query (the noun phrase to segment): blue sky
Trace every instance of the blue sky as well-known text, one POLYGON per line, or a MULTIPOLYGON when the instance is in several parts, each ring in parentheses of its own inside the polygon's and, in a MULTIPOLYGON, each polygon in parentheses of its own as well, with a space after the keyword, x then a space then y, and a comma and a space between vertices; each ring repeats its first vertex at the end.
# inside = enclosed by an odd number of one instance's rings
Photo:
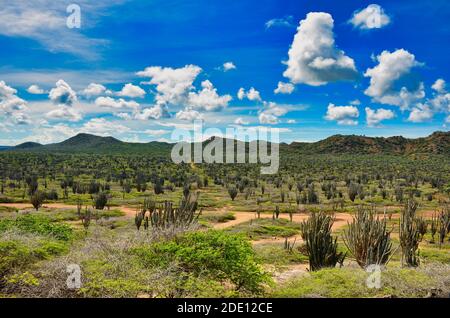
POLYGON ((114 136, 122 140, 145 142, 153 140, 170 140, 173 129, 190 127, 193 120, 202 120, 205 127, 225 128, 231 126, 280 128, 282 141, 316 141, 335 134, 356 134, 372 136, 403 135, 407 137, 425 136, 437 130, 447 130, 450 123, 450 96, 448 92, 450 44, 450 4, 446 0, 426 1, 310 1, 302 0, 214 1, 124 1, 64 1, 36 0, 2 4, 0 11, 0 83, 0 145, 11 145, 30 140, 45 143, 59 142, 80 132, 114 136), (68 28, 66 7, 72 3, 79 5, 81 17, 81 28, 68 28))

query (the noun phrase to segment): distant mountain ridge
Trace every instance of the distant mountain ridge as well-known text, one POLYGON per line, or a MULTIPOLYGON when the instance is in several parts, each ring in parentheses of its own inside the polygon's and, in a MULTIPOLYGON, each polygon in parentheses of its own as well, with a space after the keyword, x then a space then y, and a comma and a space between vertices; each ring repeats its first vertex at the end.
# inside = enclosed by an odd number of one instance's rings
MULTIPOLYGON (((438 131, 427 137, 412 139, 405 138, 401 136, 387 137, 371 137, 352 135, 335 135, 320 141, 311 143, 299 142, 294 142, 290 144, 280 143, 280 151, 294 152, 301 154, 380 154, 403 155, 419 154, 423 153, 428 154, 441 154, 450 155, 450 132, 442 132, 438 131)), ((162 142, 136 143, 123 142, 113 137, 104 137, 81 133, 62 142, 53 144, 43 145, 31 142, 23 143, 5 151, 52 152, 69 153, 115 153, 152 154, 169 155, 172 148, 173 144, 162 142)), ((204 145, 208 143, 215 138, 203 142, 204 145)))

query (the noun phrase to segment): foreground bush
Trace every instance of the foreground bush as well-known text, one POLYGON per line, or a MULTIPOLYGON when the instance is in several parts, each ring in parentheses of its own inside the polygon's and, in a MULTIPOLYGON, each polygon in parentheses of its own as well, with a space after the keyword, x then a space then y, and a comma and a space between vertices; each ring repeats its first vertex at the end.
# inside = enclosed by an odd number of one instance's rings
POLYGON ((361 269, 355 268, 325 269, 302 276, 291 280, 277 287, 273 292, 271 296, 276 297, 322 297, 345 298, 374 297, 406 297, 447 296, 450 291, 450 267, 431 264, 427 267, 410 269, 403 269, 399 267, 391 268, 381 273, 380 288, 368 288, 366 282, 370 274, 361 269))
POLYGON ((0 232, 4 232, 10 230, 17 230, 26 233, 31 233, 50 236, 54 237, 55 239, 67 241, 71 238, 72 234, 72 229, 68 225, 64 224, 60 224, 52 221, 48 218, 44 216, 40 215, 27 215, 19 216, 14 219, 0 219, 0 232))
POLYGON ((247 291, 253 293, 257 293, 261 292, 264 284, 269 282, 268 276, 262 270, 255 260, 255 256, 251 244, 240 235, 232 235, 219 231, 210 230, 206 232, 192 232, 176 238, 170 241, 165 241, 133 249, 133 253, 139 257, 144 266, 163 267, 167 267, 174 262, 185 271, 199 277, 207 277, 214 280, 223 281, 228 281, 234 284, 236 291, 247 291))

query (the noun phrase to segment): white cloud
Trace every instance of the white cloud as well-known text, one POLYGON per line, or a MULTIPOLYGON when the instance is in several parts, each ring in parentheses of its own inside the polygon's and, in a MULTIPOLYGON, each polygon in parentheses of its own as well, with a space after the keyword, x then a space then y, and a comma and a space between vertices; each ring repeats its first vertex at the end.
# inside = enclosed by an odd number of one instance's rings
POLYGON ((262 100, 260 94, 261 93, 254 88, 252 87, 246 92, 244 88, 240 88, 237 94, 237 96, 239 100, 243 100, 245 98, 249 99, 251 101, 260 101, 262 100))
POLYGON ((178 104, 186 99, 187 94, 193 87, 193 83, 202 70, 200 67, 193 65, 187 65, 184 67, 175 69, 168 67, 163 68, 159 66, 148 67, 144 70, 136 73, 139 77, 149 77, 151 80, 144 84, 156 85, 157 94, 155 98, 158 105, 178 104))
POLYGON ((350 104, 354 106, 357 106, 361 104, 360 100, 356 99, 350 102, 350 104))
POLYGON ((364 93, 369 96, 375 101, 381 103, 399 106, 403 109, 409 108, 410 104, 425 96, 423 85, 415 83, 415 87, 412 86, 408 87, 403 85, 399 88, 398 84, 403 84, 401 83, 414 67, 421 65, 419 62, 417 62, 414 55, 403 49, 400 49, 393 52, 384 51, 377 57, 378 65, 372 68, 367 69, 364 75, 366 77, 370 77, 370 86, 366 89, 364 93))
POLYGON ((107 136, 113 134, 122 133, 130 131, 130 128, 122 125, 115 122, 110 122, 103 118, 94 118, 82 125, 81 131, 87 133, 98 135, 107 136))
POLYGON ((279 18, 275 18, 267 21, 265 24, 266 29, 268 29, 274 27, 294 27, 296 26, 292 23, 293 17, 291 16, 285 16, 287 17, 279 18))
POLYGON ((138 98, 137 97, 141 98, 145 96, 146 92, 140 87, 129 83, 127 84, 125 84, 121 91, 116 94, 119 96, 134 98, 138 98))
POLYGON ((275 103, 271 102, 267 103, 265 103, 266 107, 266 108, 261 111, 258 118, 260 123, 263 124, 277 124, 279 120, 278 121, 278 117, 285 115, 287 113, 287 109, 281 107, 275 103))
POLYGON ((389 24, 390 20, 389 16, 385 14, 384 9, 380 6, 376 4, 370 4, 369 6, 361 10, 354 13, 352 18, 348 21, 356 28, 359 28, 365 30, 370 29, 381 28, 389 24))
POLYGON ((333 29, 334 21, 330 14, 322 12, 309 12, 305 20, 301 21, 288 54, 287 68, 283 75, 295 84, 303 83, 308 85, 317 86, 340 80, 352 80, 357 76, 357 72, 353 58, 346 56, 344 52, 336 47, 334 38, 333 29))
POLYGON ((82 116, 80 112, 79 112, 73 108, 65 105, 59 105, 57 109, 52 110, 47 113, 46 113, 45 117, 49 119, 58 120, 67 120, 72 122, 76 122, 82 120, 82 116))
POLYGON ((437 79, 433 85, 432 84, 432 89, 439 93, 444 93, 446 90, 446 84, 445 80, 441 79, 437 79))
POLYGON ((170 131, 168 130, 164 130, 162 129, 158 130, 154 130, 148 129, 150 130, 145 130, 144 133, 154 136, 160 136, 170 133, 170 131))
POLYGON ((176 113, 176 117, 178 120, 189 121, 199 120, 203 119, 203 116, 197 111, 193 109, 187 108, 189 109, 180 110, 180 111, 176 113))
MULTIPOLYGON (((69 14, 66 12, 67 4, 50 0, 40 0, 38 1, 3 1, 0 10, 0 34, 5 36, 14 37, 23 37, 31 39, 38 42, 46 49, 51 52, 58 52, 71 53, 89 59, 95 59, 99 58, 98 49, 104 46, 108 41, 101 39, 90 38, 81 33, 67 27, 66 21, 69 14)), ((77 4, 81 7, 82 13, 82 27, 86 29, 95 24, 95 20, 102 15, 106 8, 123 2, 123 0, 117 0, 107 1, 101 0, 94 2, 87 0, 77 0, 77 4)))
POLYGON ((202 90, 198 92, 190 92, 188 96, 188 105, 195 109, 203 110, 208 111, 217 111, 228 106, 228 104, 233 98, 229 95, 218 96, 217 90, 209 80, 206 80, 201 83, 202 90))
POLYGON ((234 63, 232 62, 227 62, 223 64, 223 68, 224 72, 225 72, 236 69, 236 67, 234 63))
POLYGON ((56 87, 50 90, 49 96, 50 100, 56 104, 62 104, 70 106, 71 105, 76 101, 77 101, 77 97, 75 92, 65 81, 60 79, 56 83, 56 87))
POLYGON ((121 98, 120 99, 116 99, 109 97, 99 97, 95 100, 95 104, 100 107, 107 107, 119 109, 122 108, 127 108, 136 109, 140 106, 137 102, 133 101, 127 101, 121 98))
POLYGON ((34 85, 30 85, 27 89, 27 92, 31 94, 35 94, 37 95, 41 94, 45 94, 45 91, 37 85, 36 84, 32 84, 34 85))
POLYGON ((291 94, 294 90, 295 89, 294 85, 290 83, 286 83, 279 81, 278 84, 277 88, 274 91, 275 94, 291 94))
POLYGON ((30 118, 23 112, 28 111, 27 102, 16 95, 17 90, 7 85, 4 81, 0 81, 0 114, 4 113, 8 119, 9 118, 16 124, 26 124, 30 123, 30 118))
POLYGON ((136 119, 141 120, 158 119, 162 118, 167 117, 169 116, 168 112, 165 106, 163 105, 158 105, 159 104, 152 106, 153 107, 143 109, 141 112, 135 114, 134 117, 136 119))
POLYGON ((9 97, 17 93, 17 90, 7 85, 4 81, 0 81, 0 97, 9 97))
POLYGON ((355 120, 359 117, 359 112, 357 108, 353 106, 336 106, 330 103, 328 106, 326 115, 324 119, 331 121, 336 121, 340 125, 357 125, 359 121, 355 120))
POLYGON ((94 83, 90 83, 87 88, 85 88, 82 92, 83 95, 89 97, 98 96, 105 93, 106 91, 106 87, 100 84, 94 83))
POLYGON ((288 122, 286 123, 291 124, 295 124, 296 122, 297 121, 293 119, 290 119, 286 121, 288 122))
POLYGON ((244 120, 242 117, 239 117, 235 119, 234 123, 238 125, 248 125, 249 123, 249 122, 244 120))
POLYGON ((418 104, 417 106, 412 109, 407 120, 411 122, 418 123, 428 121, 432 119, 434 115, 433 111, 426 105, 422 104, 418 104))
POLYGON ((450 115, 448 115, 445 120, 446 123, 450 123, 450 115))
POLYGON ((368 126, 370 127, 374 127, 378 126, 381 122, 381 121, 391 119, 395 117, 395 115, 393 111, 381 108, 376 110, 374 110, 368 107, 365 108, 366 116, 366 121, 368 126))

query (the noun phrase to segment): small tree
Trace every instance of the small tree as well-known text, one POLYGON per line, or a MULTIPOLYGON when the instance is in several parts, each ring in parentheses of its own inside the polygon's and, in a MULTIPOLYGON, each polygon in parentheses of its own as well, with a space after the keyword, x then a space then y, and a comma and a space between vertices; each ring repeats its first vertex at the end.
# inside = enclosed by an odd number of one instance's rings
POLYGON ((45 194, 39 191, 37 191, 33 194, 32 194, 30 199, 31 203, 36 210, 37 211, 38 211, 40 207, 41 207, 43 203, 45 198, 45 194))
POLYGON ((236 197, 238 193, 238 191, 235 186, 232 186, 228 188, 228 193, 229 195, 233 202, 236 197))
POLYGON ((331 229, 334 222, 334 218, 322 212, 313 212, 309 218, 301 223, 301 233, 302 237, 305 242, 307 254, 309 258, 310 270, 313 271, 319 270, 326 267, 335 267, 337 263, 342 264, 345 258, 346 254, 337 251, 337 238, 333 238, 331 234, 331 229))
POLYGON ((99 194, 94 197, 93 201, 95 209, 99 210, 103 210, 107 204, 108 202, 108 196, 106 193, 102 192, 99 193, 99 194))

